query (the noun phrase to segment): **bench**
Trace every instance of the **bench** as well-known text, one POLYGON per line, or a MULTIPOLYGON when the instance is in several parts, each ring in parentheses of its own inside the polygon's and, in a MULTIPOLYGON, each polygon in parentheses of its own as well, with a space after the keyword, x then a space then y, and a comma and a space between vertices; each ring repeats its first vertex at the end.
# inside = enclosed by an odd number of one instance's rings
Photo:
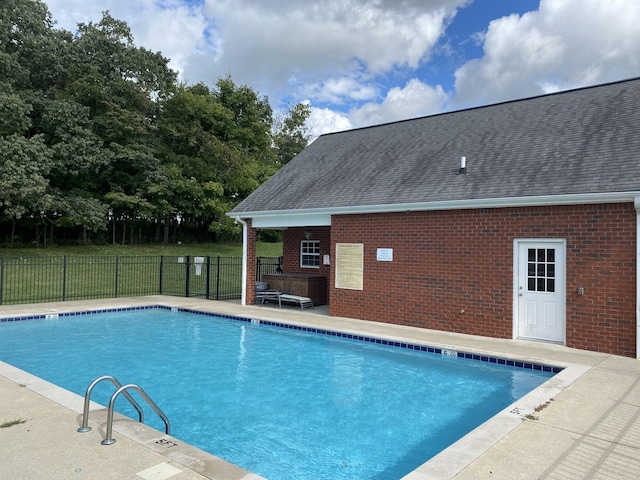
POLYGON ((313 303, 311 298, 283 293, 276 290, 267 290, 262 292, 256 292, 256 296, 261 299, 261 305, 264 305, 265 301, 270 301, 277 302, 281 309, 282 303, 289 303, 299 305, 302 310, 305 308, 313 308, 313 303))

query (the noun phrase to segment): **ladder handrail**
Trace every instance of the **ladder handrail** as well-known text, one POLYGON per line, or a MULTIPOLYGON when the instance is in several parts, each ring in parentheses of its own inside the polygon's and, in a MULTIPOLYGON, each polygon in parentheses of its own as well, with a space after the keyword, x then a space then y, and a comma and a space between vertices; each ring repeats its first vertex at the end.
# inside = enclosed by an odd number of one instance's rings
POLYGON ((132 389, 136 390, 146 401, 155 412, 165 423, 165 433, 170 436, 170 423, 168 418, 149 396, 144 391, 140 386, 133 384, 128 384, 118 388, 116 392, 112 396, 109 402, 107 420, 107 425, 106 438, 101 443, 104 445, 109 445, 114 443, 116 441, 112 437, 113 418, 115 401, 120 394, 128 395, 127 390, 132 389))
MULTIPOLYGON (((105 380, 110 381, 118 390, 123 386, 114 376, 106 375, 97 378, 88 386, 84 397, 83 418, 81 427, 77 431, 82 433, 90 431, 92 427, 88 427, 90 397, 93 389, 97 384, 105 380)), ((125 397, 137 411, 139 416, 139 422, 144 424, 144 414, 142 408, 128 392, 123 392, 125 397)))

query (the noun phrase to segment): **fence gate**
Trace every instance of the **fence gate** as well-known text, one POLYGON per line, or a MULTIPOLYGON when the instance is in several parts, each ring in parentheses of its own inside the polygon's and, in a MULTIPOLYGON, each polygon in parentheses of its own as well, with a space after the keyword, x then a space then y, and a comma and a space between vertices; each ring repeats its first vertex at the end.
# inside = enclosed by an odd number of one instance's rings
POLYGON ((217 300, 240 298, 242 290, 242 259, 229 257, 179 256, 175 257, 169 256, 163 256, 161 260, 160 273, 160 294, 190 297, 198 297, 217 300))

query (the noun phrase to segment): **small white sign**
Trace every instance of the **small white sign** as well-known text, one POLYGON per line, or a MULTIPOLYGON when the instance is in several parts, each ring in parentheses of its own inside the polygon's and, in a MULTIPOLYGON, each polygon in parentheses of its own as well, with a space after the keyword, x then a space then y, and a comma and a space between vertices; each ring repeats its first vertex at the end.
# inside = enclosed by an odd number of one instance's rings
POLYGON ((204 262, 204 257, 194 257, 195 268, 195 272, 198 277, 202 274, 202 265, 204 262))
POLYGON ((330 256, 328 254, 324 254, 326 255, 323 255, 323 265, 330 265, 330 256))
POLYGON ((378 248, 377 251, 377 260, 380 261, 393 261, 393 249, 389 248, 378 248))

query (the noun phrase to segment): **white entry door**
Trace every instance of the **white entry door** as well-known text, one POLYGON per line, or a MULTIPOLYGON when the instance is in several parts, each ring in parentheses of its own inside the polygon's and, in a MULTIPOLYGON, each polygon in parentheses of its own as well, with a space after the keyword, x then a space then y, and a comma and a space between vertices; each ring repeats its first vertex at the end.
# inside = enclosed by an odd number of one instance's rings
POLYGON ((516 319, 516 334, 518 338, 561 343, 565 344, 566 332, 566 286, 565 271, 566 248, 564 241, 533 241, 521 240, 516 242, 517 272, 514 279, 516 283, 517 312, 516 319))

